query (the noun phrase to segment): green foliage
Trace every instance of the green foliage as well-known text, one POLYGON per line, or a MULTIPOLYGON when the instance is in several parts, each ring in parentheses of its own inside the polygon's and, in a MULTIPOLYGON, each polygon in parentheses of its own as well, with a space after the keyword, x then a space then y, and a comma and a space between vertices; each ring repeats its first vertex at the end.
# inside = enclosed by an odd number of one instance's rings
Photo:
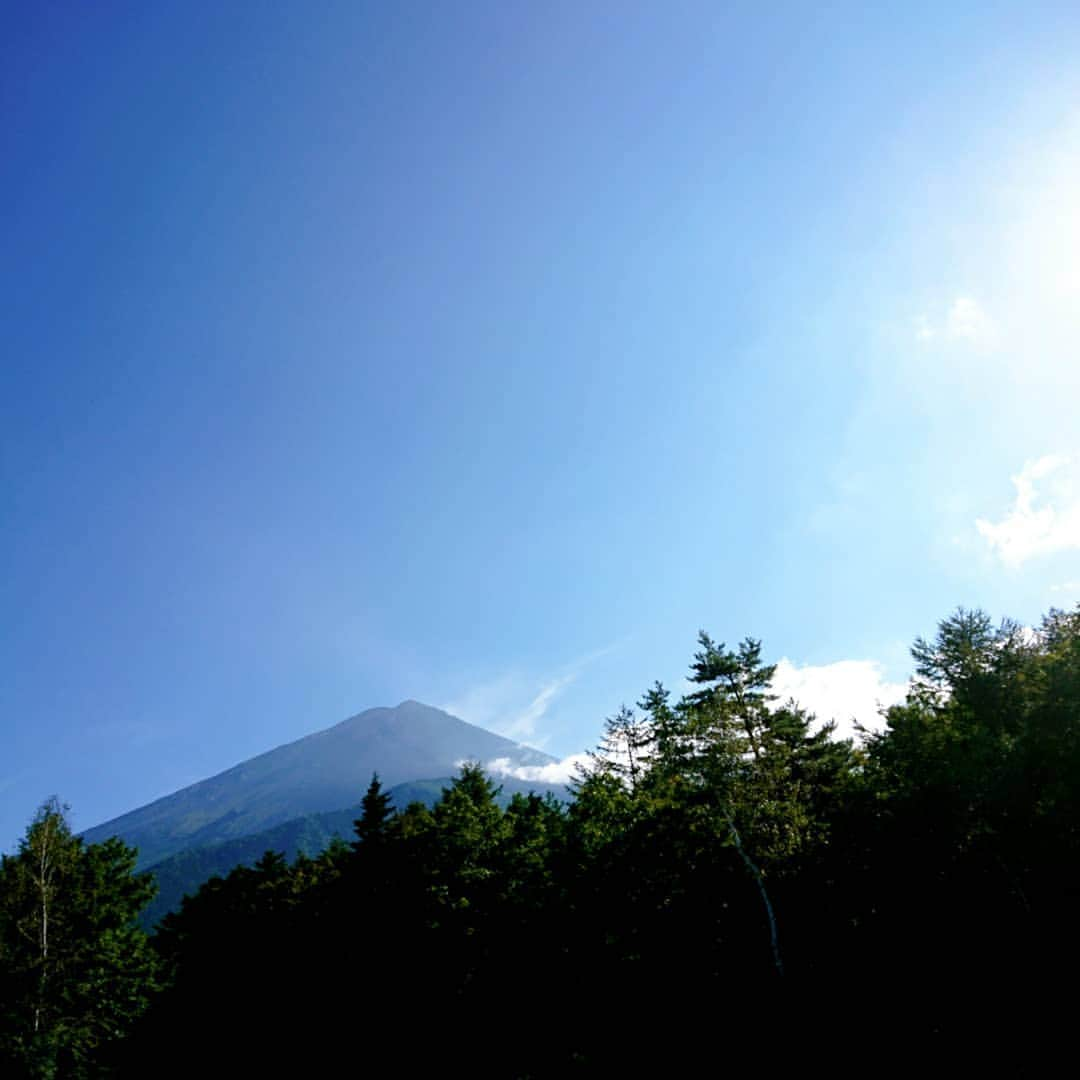
MULTIPOLYGON (((649 1054, 714 1053, 717 1022, 736 1044, 771 1054, 782 1035, 798 1052, 825 1031, 843 1001, 846 1054, 893 1037, 924 1050, 966 1041, 974 1030, 1022 1032, 1027 998, 1080 963, 1080 934, 1073 917, 1080 890, 1080 613, 1050 612, 1035 632, 962 609, 914 644, 915 679, 905 702, 888 710, 883 728, 855 747, 792 701, 777 702, 759 641, 747 639, 731 651, 702 632, 690 669, 691 691, 675 702, 660 683, 606 721, 601 744, 573 785, 573 802, 517 792, 510 798, 475 764, 397 813, 374 776, 355 819, 355 840, 291 862, 275 852, 209 882, 164 921, 156 939, 168 984, 139 1023, 126 1068, 134 1077, 152 1073, 163 1045, 186 1071, 197 1071, 212 1052, 218 1071, 281 1071, 281 1046, 266 1041, 266 1031, 287 1031, 308 1074, 333 1068, 334 1030, 387 1031, 421 987, 431 991, 420 1045, 408 1047, 411 1072, 443 1066, 446 1047, 484 1023, 490 1075, 531 1076, 641 1069, 649 1054), (528 1020, 542 1026, 542 1039, 521 1036, 528 1020)), ((96 1051, 59 1051, 63 1040, 89 1046, 94 1037, 55 1005, 61 973, 35 960, 35 911, 43 896, 68 938, 98 942, 80 985, 120 987, 131 947, 109 949, 110 931, 91 905, 64 908, 60 897, 94 893, 113 914, 136 907, 144 891, 122 844, 83 849, 45 812, 3 874, 4 995, 9 1057, 33 1075, 88 1065, 96 1051), (48 1019, 49 1039, 28 1036, 33 1007, 48 1019), (55 854, 55 876, 33 870, 42 847, 55 854)), ((401 1068, 387 1039, 365 1041, 366 1065, 401 1068)), ((136 1014, 109 1013, 122 1028, 136 1014)))
POLYGON ((358 850, 364 847, 370 848, 383 845, 387 841, 391 820, 394 814, 392 797, 390 793, 384 793, 376 771, 362 801, 362 812, 360 817, 354 821, 354 830, 357 838, 352 847, 358 850))
POLYGON ((623 704, 616 714, 606 719, 600 747, 590 755, 595 769, 609 772, 621 779, 631 791, 635 790, 647 767, 650 749, 654 741, 653 727, 649 720, 640 718, 623 704))
POLYGON ((34 1077, 98 1075, 111 1044, 122 1039, 147 1006, 155 983, 155 961, 145 937, 134 921, 155 890, 151 878, 133 873, 137 853, 115 838, 87 846, 70 832, 65 809, 53 798, 40 807, 14 856, 4 856, 0 874, 0 1056, 12 1074, 34 1077))
POLYGON ((510 834, 510 827, 497 801, 498 789, 489 779, 479 765, 466 763, 433 809, 428 865, 438 882, 431 887, 440 905, 456 911, 473 910, 480 904, 493 898, 493 889, 489 887, 497 871, 503 847, 510 834))
MULTIPOLYGON (((355 835, 356 822, 363 814, 362 802, 338 810, 303 816, 262 831, 222 843, 182 851, 147 869, 158 882, 158 894, 143 912, 140 921, 144 929, 151 930, 167 913, 178 911, 184 895, 193 895, 210 878, 227 876, 236 866, 253 866, 266 850, 281 851, 290 861, 302 855, 315 858, 336 841, 355 835)), ((407 782, 397 785, 383 793, 397 806, 405 806, 414 801, 430 806, 440 799, 449 778, 407 782)), ((528 795, 531 786, 522 781, 508 779, 503 781, 499 804, 506 805, 515 794, 528 795)))

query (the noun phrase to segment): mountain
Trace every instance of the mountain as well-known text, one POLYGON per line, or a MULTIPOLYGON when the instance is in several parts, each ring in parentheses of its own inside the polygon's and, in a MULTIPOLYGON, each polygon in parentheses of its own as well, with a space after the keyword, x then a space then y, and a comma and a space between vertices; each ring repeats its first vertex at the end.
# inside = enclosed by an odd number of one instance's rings
POLYGON ((213 845, 262 831, 295 818, 356 805, 377 769, 385 788, 425 778, 454 776, 462 760, 485 762, 506 758, 511 766, 552 764, 555 758, 461 720, 441 710, 410 700, 392 708, 373 708, 336 725, 242 762, 230 769, 86 831, 82 836, 90 844, 115 835, 139 849, 139 869, 151 866, 182 850, 213 845))
MULTIPOLYGON (((267 850, 283 853, 291 863, 299 854, 315 856, 324 850, 334 838, 350 841, 355 838, 353 824, 362 815, 362 805, 358 803, 344 809, 308 815, 279 824, 264 831, 210 846, 183 850, 148 868, 156 877, 159 892, 139 919, 148 931, 167 913, 178 908, 184 895, 193 893, 212 876, 224 876, 239 865, 253 866, 267 850)), ((403 810, 413 801, 433 805, 451 781, 451 777, 437 780, 409 781, 388 790, 395 809, 403 810)), ((551 794, 564 801, 570 797, 566 786, 529 782, 503 777, 496 780, 502 789, 497 800, 504 806, 517 794, 551 794)))

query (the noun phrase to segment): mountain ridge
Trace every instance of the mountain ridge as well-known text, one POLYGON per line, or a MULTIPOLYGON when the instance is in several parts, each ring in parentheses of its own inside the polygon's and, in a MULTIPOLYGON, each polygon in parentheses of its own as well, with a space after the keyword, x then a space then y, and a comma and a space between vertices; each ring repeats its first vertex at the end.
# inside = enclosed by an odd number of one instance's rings
MULTIPOLYGON (((319 855, 335 837, 349 842, 355 838, 354 823, 363 813, 362 802, 345 808, 306 815, 281 823, 259 833, 247 835, 208 846, 183 849, 146 869, 156 877, 159 891, 139 920, 148 932, 168 912, 178 909, 183 895, 195 893, 200 885, 214 876, 225 876, 237 866, 252 866, 268 850, 279 852, 291 863, 301 854, 311 857, 319 855)), ((409 781, 386 790, 394 810, 403 811, 413 800, 432 807, 452 781, 451 777, 409 781)), ((563 802, 572 797, 564 784, 533 782, 497 776, 497 801, 505 807, 515 795, 553 796, 563 802)))
POLYGON ((257 755, 83 832, 84 839, 92 844, 115 834, 139 849, 139 868, 150 866, 184 849, 207 846, 259 832, 296 817, 340 809, 358 802, 376 770, 386 787, 429 777, 454 775, 461 760, 485 762, 504 757, 514 766, 545 765, 556 761, 551 756, 412 699, 407 699, 395 707, 376 707, 257 755))

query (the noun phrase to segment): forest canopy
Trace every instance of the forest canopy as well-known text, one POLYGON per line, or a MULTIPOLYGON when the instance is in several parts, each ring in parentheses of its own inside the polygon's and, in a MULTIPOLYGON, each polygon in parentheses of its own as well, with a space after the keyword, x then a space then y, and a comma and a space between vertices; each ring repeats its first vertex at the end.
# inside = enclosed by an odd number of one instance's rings
POLYGON ((722 1016, 733 1054, 759 1053, 762 1039, 782 1030, 788 1050, 844 1010, 848 1045, 889 1035, 913 1046, 959 1043, 996 1022, 1017 1039, 1033 1014, 1046 1026, 1053 1005, 1032 1003, 1077 961, 1076 901, 1080 892, 1080 609, 1049 612, 1035 629, 960 609, 912 647, 915 671, 906 700, 883 713, 883 727, 844 741, 793 701, 776 701, 761 643, 749 638, 731 649, 702 632, 690 664, 691 691, 676 699, 659 683, 612 714, 570 801, 519 795, 501 807, 495 780, 467 764, 434 805, 395 806, 374 776, 352 839, 290 863, 277 853, 209 881, 146 937, 134 921, 152 894, 153 882, 133 872, 134 852, 117 840, 88 847, 70 833, 62 806, 45 803, 0 871, 0 1039, 6 1076, 148 1075, 165 1056, 176 1070, 277 1065, 294 1053, 310 1067, 342 1051, 328 1032, 360 1031, 367 1064, 437 1067, 466 1032, 482 1032, 484 1075, 525 1076, 637 1066, 649 1055, 709 1053, 712 1027, 722 1016), (418 1037, 405 1049, 387 1033, 402 1023, 418 1037))

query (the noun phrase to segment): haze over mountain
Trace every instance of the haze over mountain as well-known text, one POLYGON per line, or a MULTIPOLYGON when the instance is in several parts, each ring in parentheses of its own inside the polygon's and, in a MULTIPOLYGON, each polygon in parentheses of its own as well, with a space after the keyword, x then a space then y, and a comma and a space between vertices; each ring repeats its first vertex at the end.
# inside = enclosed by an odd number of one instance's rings
POLYGON ((147 867, 185 849, 202 847, 253 834, 298 817, 356 805, 376 770, 387 788, 409 781, 453 776, 462 760, 484 762, 505 758, 509 767, 546 765, 556 761, 551 756, 471 724, 431 706, 408 700, 393 708, 371 708, 336 725, 249 759, 227 770, 86 831, 83 837, 92 844, 115 834, 139 849, 139 867, 147 867))

